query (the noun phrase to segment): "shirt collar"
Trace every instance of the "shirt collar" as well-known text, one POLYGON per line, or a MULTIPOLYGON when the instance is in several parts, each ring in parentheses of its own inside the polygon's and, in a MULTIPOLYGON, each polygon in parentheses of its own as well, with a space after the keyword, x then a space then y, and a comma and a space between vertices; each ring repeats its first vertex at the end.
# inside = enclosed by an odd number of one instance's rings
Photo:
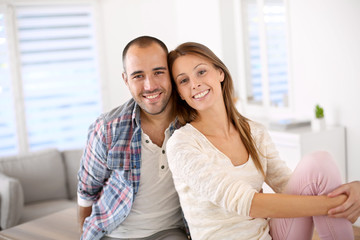
POLYGON ((175 131, 175 130, 180 128, 181 126, 180 122, 179 121, 177 116, 174 121, 170 124, 170 131, 171 133, 175 131))
MULTIPOLYGON (((135 125, 136 126, 141 126, 140 123, 141 123, 140 118, 140 107, 134 100, 134 107, 132 113, 132 121, 135 125)), ((171 133, 175 130, 181 127, 181 125, 178 119, 178 117, 176 117, 174 121, 170 123, 170 131, 171 133)))
POLYGON ((134 107, 132 113, 132 121, 135 126, 140 126, 140 107, 134 100, 135 105, 134 103, 134 107))

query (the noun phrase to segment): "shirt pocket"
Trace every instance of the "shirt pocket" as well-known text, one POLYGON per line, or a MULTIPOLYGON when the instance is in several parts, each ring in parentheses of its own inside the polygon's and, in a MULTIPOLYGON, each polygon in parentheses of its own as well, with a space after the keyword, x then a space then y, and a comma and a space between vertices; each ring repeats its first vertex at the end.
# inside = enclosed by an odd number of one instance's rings
POLYGON ((120 151, 112 149, 108 152, 107 162, 108 168, 111 170, 130 171, 130 167, 131 157, 130 151, 120 151))

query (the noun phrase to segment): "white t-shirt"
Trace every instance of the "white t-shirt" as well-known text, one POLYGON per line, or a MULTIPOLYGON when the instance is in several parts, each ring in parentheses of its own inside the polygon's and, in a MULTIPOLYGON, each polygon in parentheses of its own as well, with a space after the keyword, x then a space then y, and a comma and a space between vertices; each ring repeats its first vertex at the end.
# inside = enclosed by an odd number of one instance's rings
MULTIPOLYGON (((174 132, 167 144, 167 151, 169 166, 173 174, 175 187, 179 194, 181 205, 193 239, 197 240, 240 239, 249 239, 258 240, 270 239, 268 221, 262 218, 251 218, 249 214, 253 197, 255 193, 260 191, 265 178, 257 170, 251 158, 241 167, 234 167, 229 158, 220 151, 200 132, 190 124, 188 124, 174 132)), ((276 192, 281 192, 290 178, 291 171, 279 157, 278 153, 265 128, 259 124, 250 122, 251 132, 258 148, 267 158, 259 156, 266 175, 266 182, 276 192)))
POLYGON ((151 142, 151 139, 142 131, 141 160, 141 170, 139 190, 135 197, 133 205, 129 215, 114 231, 106 236, 117 238, 140 238, 149 236, 157 232, 164 230, 183 226, 181 210, 177 193, 174 186, 170 170, 168 166, 166 154, 166 143, 169 137, 169 128, 165 132, 165 138, 162 148, 151 142))

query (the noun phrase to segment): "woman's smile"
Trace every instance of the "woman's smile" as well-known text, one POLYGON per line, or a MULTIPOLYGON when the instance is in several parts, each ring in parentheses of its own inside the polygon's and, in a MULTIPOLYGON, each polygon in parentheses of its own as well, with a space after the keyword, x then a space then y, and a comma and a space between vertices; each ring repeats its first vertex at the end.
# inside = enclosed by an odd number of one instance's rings
POLYGON ((209 89, 204 91, 203 91, 193 96, 194 99, 199 100, 205 97, 210 91, 209 89))

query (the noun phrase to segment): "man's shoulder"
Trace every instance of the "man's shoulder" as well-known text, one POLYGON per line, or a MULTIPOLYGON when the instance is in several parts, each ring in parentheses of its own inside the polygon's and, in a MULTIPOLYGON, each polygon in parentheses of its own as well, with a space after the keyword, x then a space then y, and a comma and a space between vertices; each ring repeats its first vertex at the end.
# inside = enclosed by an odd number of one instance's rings
POLYGON ((128 100, 128 101, 121 105, 113 109, 106 113, 105 113, 104 117, 109 121, 116 119, 128 118, 132 116, 135 110, 136 106, 136 102, 132 98, 128 100))
POLYGON ((137 106, 135 101, 132 98, 123 104, 109 111, 104 113, 97 117, 95 121, 90 125, 89 130, 90 131, 109 133, 117 135, 123 132, 129 132, 132 127, 134 127, 132 121, 133 115, 136 111, 137 106))
POLYGON ((96 121, 98 121, 100 120, 106 124, 114 122, 116 122, 124 120, 131 120, 132 117, 136 107, 136 104, 134 100, 132 99, 129 100, 123 104, 109 111, 102 114, 98 117, 96 121))

